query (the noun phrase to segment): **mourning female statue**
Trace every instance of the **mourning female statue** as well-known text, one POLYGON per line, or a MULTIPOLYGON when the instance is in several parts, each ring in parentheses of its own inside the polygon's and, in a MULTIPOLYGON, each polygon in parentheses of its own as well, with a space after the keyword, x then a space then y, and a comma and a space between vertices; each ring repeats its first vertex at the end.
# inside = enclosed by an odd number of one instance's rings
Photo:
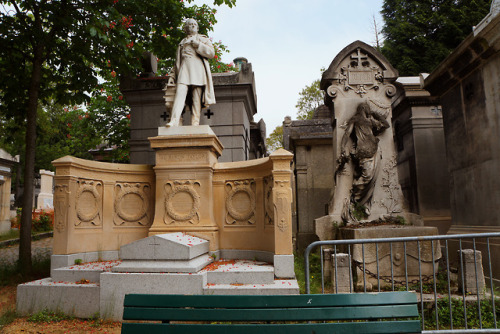
POLYGON ((351 193, 350 203, 346 203, 343 214, 343 219, 348 221, 352 220, 351 212, 353 204, 364 209, 364 215, 368 216, 370 213, 370 201, 372 198, 375 185, 380 166, 380 150, 378 146, 379 139, 376 137, 383 132, 390 126, 387 120, 380 114, 371 110, 368 103, 364 102, 358 105, 355 113, 349 120, 346 125, 345 132, 341 141, 341 154, 339 158, 339 165, 338 170, 342 170, 347 162, 351 160, 353 164, 353 179, 351 193), (349 138, 353 143, 349 146, 349 138))
POLYGON ((192 116, 191 125, 199 125, 201 108, 215 103, 215 98, 210 67, 207 59, 213 58, 215 54, 214 48, 208 37, 198 33, 198 23, 193 19, 188 19, 185 23, 183 28, 187 36, 179 43, 174 71, 170 76, 176 81, 176 92, 172 110, 172 114, 170 122, 166 125, 167 127, 178 126, 181 115, 185 105, 187 104, 191 105, 192 116))

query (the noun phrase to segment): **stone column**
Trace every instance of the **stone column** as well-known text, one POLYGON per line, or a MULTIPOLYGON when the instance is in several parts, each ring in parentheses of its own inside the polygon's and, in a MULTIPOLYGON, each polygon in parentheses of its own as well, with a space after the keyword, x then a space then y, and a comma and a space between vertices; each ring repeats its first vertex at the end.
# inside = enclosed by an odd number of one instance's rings
POLYGON ((271 154, 270 158, 273 164, 273 168, 272 172, 273 178, 273 186, 272 195, 274 206, 275 244, 275 253, 274 257, 275 273, 276 276, 282 278, 294 277, 293 256, 292 233, 292 225, 291 208, 292 200, 291 177, 292 177, 291 164, 293 158, 293 154, 283 149, 279 149, 271 154))
POLYGON ((156 177, 156 191, 155 218, 149 231, 149 235, 178 232, 184 232, 210 241, 210 251, 219 250, 219 243, 218 226, 215 221, 213 211, 213 177, 214 167, 223 149, 222 145, 208 125, 188 126, 166 128, 159 128, 158 136, 149 138, 152 147, 155 151, 156 159, 155 173, 156 177))
POLYGON ((41 181, 40 182, 40 192, 38 196, 37 209, 53 209, 54 205, 53 204, 53 184, 54 172, 42 169, 40 172, 41 181))

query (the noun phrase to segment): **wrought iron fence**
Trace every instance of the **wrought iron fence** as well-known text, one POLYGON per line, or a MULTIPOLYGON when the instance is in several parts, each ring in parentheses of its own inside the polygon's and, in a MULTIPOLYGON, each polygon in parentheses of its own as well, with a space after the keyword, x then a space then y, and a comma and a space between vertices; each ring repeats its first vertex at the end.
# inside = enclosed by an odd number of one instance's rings
POLYGON ((305 251, 305 293, 311 293, 311 254, 319 249, 319 267, 321 279, 321 293, 346 293, 392 291, 413 291, 417 294, 423 333, 500 333, 497 319, 500 312, 500 263, 497 252, 500 252, 500 233, 480 233, 432 236, 318 241, 310 244, 305 251), (490 242, 491 238, 495 241, 493 257, 490 242))

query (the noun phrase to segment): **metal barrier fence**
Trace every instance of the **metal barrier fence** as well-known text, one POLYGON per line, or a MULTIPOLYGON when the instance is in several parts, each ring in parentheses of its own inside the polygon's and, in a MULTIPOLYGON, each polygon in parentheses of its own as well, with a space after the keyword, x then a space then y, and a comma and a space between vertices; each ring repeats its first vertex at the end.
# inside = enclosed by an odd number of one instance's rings
POLYGON ((491 258, 490 238, 500 238, 500 233, 467 234, 390 238, 317 241, 310 244, 305 251, 305 293, 311 293, 310 255, 313 249, 320 247, 321 293, 349 293, 377 291, 416 291, 419 301, 419 309, 423 333, 500 333, 497 318, 500 313, 500 292, 495 290, 495 284, 500 282, 498 272, 500 260, 491 258), (329 276, 331 279, 330 283, 325 281, 329 276), (450 253, 451 248, 457 253, 450 253), (485 276, 490 282, 486 283, 485 276), (493 276, 494 269, 497 274, 493 276))

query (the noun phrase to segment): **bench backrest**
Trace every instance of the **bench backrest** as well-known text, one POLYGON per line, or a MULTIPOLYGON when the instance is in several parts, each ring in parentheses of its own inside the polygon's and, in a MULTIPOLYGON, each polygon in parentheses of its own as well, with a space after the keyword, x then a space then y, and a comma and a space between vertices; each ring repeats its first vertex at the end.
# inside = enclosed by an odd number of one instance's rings
MULTIPOLYGON (((324 324, 317 325, 334 325, 348 327, 366 325, 368 332, 375 330, 377 326, 381 326, 382 333, 391 333, 389 326, 395 326, 398 332, 420 332, 420 323, 416 318, 418 314, 416 295, 409 292, 389 292, 385 293, 340 294, 322 295, 251 296, 241 295, 234 296, 214 295, 150 295, 130 294, 125 297, 123 320, 153 320, 166 322, 173 321, 231 322, 271 322, 275 321, 279 322, 357 320, 371 320, 365 323, 355 322, 324 324), (394 321, 394 318, 413 318, 413 320, 400 320, 394 321), (373 321, 379 321, 378 325, 373 321)), ((267 327, 259 324, 252 324, 253 327, 267 327)), ((314 324, 305 324, 311 334, 309 328, 314 324)), ((125 329, 130 324, 123 323, 125 329)))

